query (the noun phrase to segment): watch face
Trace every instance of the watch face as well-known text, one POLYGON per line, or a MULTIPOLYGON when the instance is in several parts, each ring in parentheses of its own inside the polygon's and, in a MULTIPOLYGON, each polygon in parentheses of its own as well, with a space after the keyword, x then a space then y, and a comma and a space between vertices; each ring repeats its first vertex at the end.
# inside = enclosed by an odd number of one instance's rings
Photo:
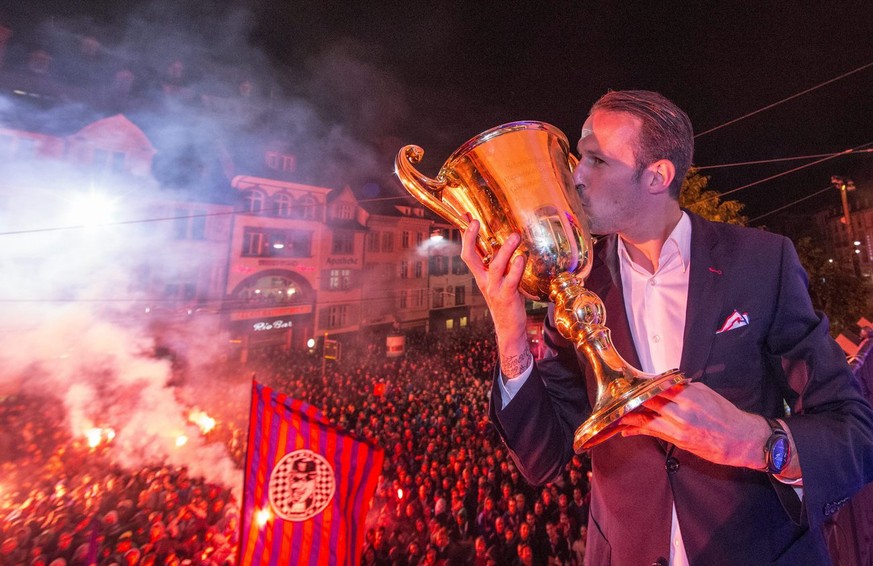
POLYGON ((770 467, 770 471, 774 473, 780 472, 784 469, 788 462, 789 452, 789 442, 787 437, 780 436, 772 443, 770 453, 771 464, 770 467))

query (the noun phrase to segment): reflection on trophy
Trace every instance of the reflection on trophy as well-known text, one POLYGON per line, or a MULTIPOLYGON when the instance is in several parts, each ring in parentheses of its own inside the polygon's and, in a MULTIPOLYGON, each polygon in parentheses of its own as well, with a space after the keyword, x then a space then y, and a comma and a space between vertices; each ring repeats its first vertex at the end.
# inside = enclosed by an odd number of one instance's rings
POLYGON ((597 399, 590 416, 575 432, 574 449, 577 453, 590 448, 618 432, 620 419, 649 399, 686 379, 677 369, 658 375, 644 373, 631 366, 618 354, 611 341, 602 300, 584 287, 584 280, 590 272, 592 244, 588 223, 572 178, 576 160, 570 153, 567 137, 552 125, 534 121, 521 121, 495 127, 471 139, 452 154, 433 180, 422 174, 414 167, 423 157, 423 149, 413 145, 403 147, 396 158, 395 171, 408 192, 427 207, 461 230, 467 229, 470 217, 480 222, 477 251, 486 265, 512 232, 519 233, 522 241, 517 251, 527 257, 520 289, 530 299, 555 302, 555 321, 558 331, 585 355, 595 374, 597 383, 597 399))

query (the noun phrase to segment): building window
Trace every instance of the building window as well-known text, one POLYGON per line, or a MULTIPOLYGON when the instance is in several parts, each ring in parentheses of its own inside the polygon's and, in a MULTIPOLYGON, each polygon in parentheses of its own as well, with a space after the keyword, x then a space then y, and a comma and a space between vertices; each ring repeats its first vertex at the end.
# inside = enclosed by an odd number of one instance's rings
POLYGON ((195 210, 177 209, 172 213, 174 214, 173 235, 175 239, 180 239, 205 240, 206 210, 195 210))
POLYGON ((289 217, 291 213, 292 198, 286 193, 279 192, 273 198, 273 205, 274 214, 281 217, 289 217))
POLYGON ((257 229, 246 228, 244 232, 243 241, 242 256, 247 257, 257 257, 261 255, 264 246, 265 234, 257 229))
MULTIPOLYGON (((242 255, 250 257, 293 257, 300 258, 311 257, 312 232, 303 230, 268 230, 261 228, 246 228, 244 232, 242 255)), ((192 226, 192 235, 194 232, 194 226, 192 226)))
POLYGON ((441 286, 434 289, 434 293, 432 301, 432 308, 442 308, 444 305, 444 290, 441 286))
POLYGON ((188 224, 188 211, 184 209, 176 209, 173 213, 174 220, 173 221, 173 237, 178 240, 185 239, 187 238, 188 224))
POLYGON ((354 253, 354 232, 346 231, 336 231, 333 233, 332 248, 332 254, 350 254, 354 253))
POLYGON ((245 211, 247 212, 256 214, 262 212, 264 207, 265 196, 263 192, 256 190, 249 190, 244 192, 243 197, 245 205, 245 211))
POLYGON ((340 202, 336 204, 335 213, 337 219, 348 220, 353 219, 353 207, 351 203, 345 202, 340 202))
POLYGON ((402 233, 402 237, 401 248, 404 249, 409 249, 410 245, 410 232, 408 231, 403 231, 402 233))
POLYGON ((351 270, 347 269, 334 269, 329 271, 329 290, 346 290, 351 288, 351 270))
POLYGON ((303 220, 316 220, 316 209, 317 201, 311 196, 307 195, 300 199, 300 215, 303 220))
POLYGON ((119 151, 111 151, 106 149, 94 148, 92 152, 92 166, 99 169, 110 170, 117 173, 123 171, 127 153, 119 151))
POLYGON ((379 232, 373 231, 368 233, 366 238, 367 252, 379 252, 379 248, 380 236, 379 232))
POLYGON ((416 261, 414 267, 414 273, 415 278, 422 278, 423 274, 423 262, 421 261, 416 261))
POLYGON ((347 325, 348 309, 347 305, 340 305, 338 306, 333 306, 328 308, 327 325, 328 328, 335 328, 347 325))
POLYGON ((408 291, 404 289, 400 291, 399 306, 400 309, 404 309, 408 308, 408 291))
POLYGON ((248 307, 253 307, 263 305, 281 305, 297 303, 306 300, 302 289, 291 278, 272 276, 265 276, 252 280, 248 280, 233 297, 248 307))
POLYGON ((296 156, 291 154, 287 154, 274 151, 270 151, 266 153, 266 162, 267 166, 276 171, 293 172, 296 168, 296 156))
POLYGON ((114 151, 111 156, 111 170, 116 173, 124 171, 124 165, 126 158, 126 153, 122 152, 114 151))
POLYGON ((452 265, 452 274, 457 275, 464 275, 468 273, 468 267, 460 257, 461 256, 453 256, 451 261, 452 265))
POLYGON ((426 289, 417 289, 414 293, 414 307, 420 307, 425 306, 425 302, 426 294, 427 293, 426 289))
POLYGON ((203 210, 196 210, 191 212, 191 240, 202 240, 206 239, 206 216, 207 212, 203 210))
POLYGON ((407 279, 409 275, 409 262, 406 260, 402 260, 400 264, 400 278, 403 279, 407 279))
POLYGON ((461 285, 457 285, 455 288, 455 306, 465 305, 465 287, 461 285))
POLYGON ((393 252, 394 234, 391 232, 382 232, 382 253, 389 252, 387 253, 393 252))
POLYGON ((423 233, 417 231, 416 236, 416 246, 420 248, 423 242, 423 233))
POLYGON ((303 230, 290 230, 285 233, 286 237, 285 244, 286 242, 285 257, 296 257, 300 258, 312 256, 312 232, 303 230))
POLYGON ((435 276, 442 276, 448 273, 448 256, 435 255, 437 256, 431 256, 429 264, 430 275, 435 276))

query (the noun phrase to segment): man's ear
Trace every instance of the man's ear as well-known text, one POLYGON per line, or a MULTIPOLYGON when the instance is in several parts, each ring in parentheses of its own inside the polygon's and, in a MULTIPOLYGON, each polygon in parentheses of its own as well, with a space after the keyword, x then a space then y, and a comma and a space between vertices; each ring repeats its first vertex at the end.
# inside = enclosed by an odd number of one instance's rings
POLYGON ((667 191, 675 177, 676 171, 674 164, 670 160, 662 159, 651 163, 646 169, 644 179, 646 187, 651 194, 657 194, 667 191))

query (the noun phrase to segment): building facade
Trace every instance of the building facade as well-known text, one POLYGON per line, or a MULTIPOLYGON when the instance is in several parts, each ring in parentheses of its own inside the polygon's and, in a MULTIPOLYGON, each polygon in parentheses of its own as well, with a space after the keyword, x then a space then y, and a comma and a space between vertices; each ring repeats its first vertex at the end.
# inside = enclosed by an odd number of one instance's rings
MULTIPOLYGON (((254 352, 271 349, 305 349, 312 339, 364 340, 385 344, 387 336, 452 330, 488 316, 483 299, 460 257, 460 234, 408 196, 366 200, 358 197, 354 187, 321 186, 308 181, 318 164, 300 163, 285 129, 292 128, 277 98, 252 95, 259 87, 246 78, 234 89, 215 81, 194 81, 186 63, 167 59, 163 74, 134 59, 120 59, 92 36, 84 36, 64 54, 36 48, 14 62, 3 58, 13 32, 0 26, 0 101, 6 110, 0 113, 0 216, 8 230, 21 230, 21 241, 45 240, 44 248, 13 244, 2 265, 8 272, 42 280, 51 267, 78 258, 51 291, 33 289, 33 294, 51 300, 54 294, 83 302, 91 287, 105 287, 103 298, 119 312, 126 310, 168 343, 189 328, 232 344, 233 356, 245 361, 254 352), (76 218, 73 202, 84 203, 76 218), (47 236, 33 236, 48 226, 47 236), (103 218, 84 218, 102 211, 103 218)), ((405 194, 397 183, 393 194, 405 194)))

